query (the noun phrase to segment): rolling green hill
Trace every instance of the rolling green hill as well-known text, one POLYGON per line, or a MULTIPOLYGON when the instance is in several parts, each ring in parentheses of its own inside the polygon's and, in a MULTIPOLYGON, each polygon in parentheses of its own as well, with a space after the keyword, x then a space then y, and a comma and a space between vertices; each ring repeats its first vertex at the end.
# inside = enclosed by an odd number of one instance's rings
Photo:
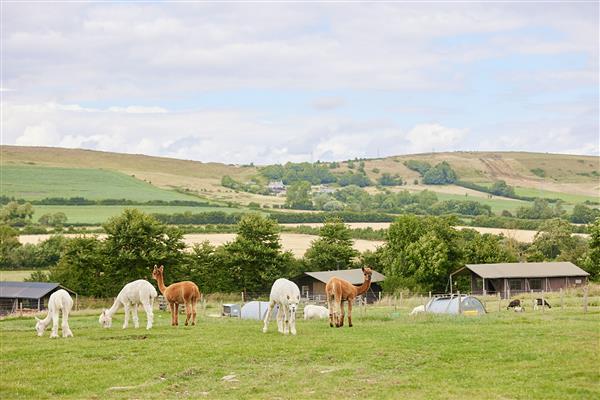
MULTIPOLYGON (((220 204, 231 203, 246 205, 252 202, 268 207, 284 204, 285 197, 267 196, 237 191, 221 186, 221 178, 226 175, 242 183, 261 176, 257 167, 232 165, 136 155, 73 149, 38 147, 0 146, 0 158, 2 195, 33 200, 49 197, 82 197, 93 200, 112 198, 140 201, 159 200, 209 200, 220 204)), ((502 179, 515 188, 518 195, 559 198, 567 202, 566 209, 577 203, 588 200, 597 202, 600 197, 600 158, 591 156, 511 152, 453 152, 409 155, 363 160, 365 173, 374 181, 384 173, 399 174, 408 185, 397 188, 415 192, 427 189, 436 192, 440 200, 467 198, 491 205, 494 213, 505 209, 511 211, 527 203, 495 196, 491 199, 488 194, 453 185, 422 185, 420 174, 407 168, 404 163, 409 160, 426 161, 432 165, 446 160, 463 181, 486 185, 502 179)), ((338 174, 351 170, 348 161, 343 161, 330 172, 338 174)), ((112 210, 98 210, 102 214, 112 214, 112 210)), ((369 192, 376 193, 378 189, 371 187, 369 192)))

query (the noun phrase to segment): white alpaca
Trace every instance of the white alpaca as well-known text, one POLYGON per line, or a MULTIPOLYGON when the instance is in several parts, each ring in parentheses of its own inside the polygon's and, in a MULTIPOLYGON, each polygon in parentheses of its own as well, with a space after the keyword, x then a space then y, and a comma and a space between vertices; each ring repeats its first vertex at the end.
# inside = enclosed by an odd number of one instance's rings
POLYGON ((329 314, 328 310, 327 308, 323 306, 313 305, 307 305, 304 309, 304 318, 305 320, 312 319, 324 319, 328 318, 329 314))
POLYGON ((425 309, 425 305, 421 305, 414 307, 410 314, 411 315, 415 315, 420 313, 424 313, 426 311, 425 309))
POLYGON ((271 289, 269 306, 264 321, 263 333, 267 333, 268 325, 272 311, 277 303, 279 306, 277 316, 278 332, 285 334, 290 333, 296 335, 295 321, 296 311, 300 298, 300 290, 296 284, 284 278, 280 278, 275 281, 271 289))
POLYGON ((45 319, 42 320, 36 317, 36 327, 37 335, 41 337, 44 331, 52 320, 52 331, 50 337, 53 338, 58 338, 59 311, 62 310, 62 333, 63 337, 72 337, 73 334, 68 325, 68 317, 73 305, 73 301, 68 292, 63 289, 60 289, 52 294, 49 299, 48 306, 48 313, 45 319))
POLYGON ((125 315, 123 329, 128 328, 128 323, 130 311, 132 310, 134 327, 139 328, 138 309, 138 305, 142 305, 147 315, 147 324, 146 329, 151 329, 153 322, 153 305, 154 301, 157 296, 157 291, 148 281, 140 279, 126 284, 119 293, 111 308, 102 312, 99 318, 99 322, 103 327, 108 328, 112 326, 112 317, 117 311, 122 304, 125 311, 125 315))

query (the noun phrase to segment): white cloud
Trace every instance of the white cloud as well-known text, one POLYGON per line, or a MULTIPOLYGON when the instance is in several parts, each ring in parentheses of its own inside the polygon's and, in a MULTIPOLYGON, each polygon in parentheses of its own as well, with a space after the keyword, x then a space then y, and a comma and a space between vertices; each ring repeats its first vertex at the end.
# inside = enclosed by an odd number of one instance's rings
POLYGON ((57 131, 55 126, 51 123, 45 122, 41 122, 40 124, 32 125, 28 125, 24 127, 22 135, 18 136, 15 141, 15 144, 25 146, 57 146, 60 142, 60 136, 57 131))
POLYGON ((450 128, 434 123, 432 124, 421 124, 417 125, 406 134, 407 138, 410 143, 410 152, 418 153, 436 151, 453 150, 457 149, 468 132, 466 129, 460 129, 450 128))

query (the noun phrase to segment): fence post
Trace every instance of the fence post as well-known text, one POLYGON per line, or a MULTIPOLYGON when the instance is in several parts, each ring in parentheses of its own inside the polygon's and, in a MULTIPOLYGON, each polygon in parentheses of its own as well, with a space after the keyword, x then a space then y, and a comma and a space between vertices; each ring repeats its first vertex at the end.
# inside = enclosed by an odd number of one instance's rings
POLYGON ((244 293, 242 290, 241 295, 242 303, 243 305, 245 301, 244 297, 244 293))
POLYGON ((460 290, 456 293, 458 293, 458 314, 461 315, 462 315, 462 311, 461 296, 460 290))
POLYGON ((400 292, 400 307, 402 307, 403 299, 403 292, 400 292))
POLYGON ((531 290, 531 294, 532 306, 533 310, 536 310, 537 308, 537 302, 534 296, 534 292, 535 291, 531 290))
POLYGON ((501 310, 501 297, 500 292, 497 292, 498 308, 498 312, 502 311, 501 310))
POLYGON ((583 307, 583 312, 586 313, 587 313, 588 309, 588 287, 587 285, 584 289, 583 307))
POLYGON ((382 291, 378 292, 378 301, 380 304, 381 300, 381 292, 382 291))
MULTIPOLYGON (((260 320, 262 319, 262 315, 261 304, 262 303, 259 299, 258 304, 258 319, 260 320)), ((240 316, 241 318, 241 315, 240 316)))
POLYGON ((545 311, 545 305, 544 294, 544 290, 542 290, 541 294, 542 312, 543 314, 545 311))

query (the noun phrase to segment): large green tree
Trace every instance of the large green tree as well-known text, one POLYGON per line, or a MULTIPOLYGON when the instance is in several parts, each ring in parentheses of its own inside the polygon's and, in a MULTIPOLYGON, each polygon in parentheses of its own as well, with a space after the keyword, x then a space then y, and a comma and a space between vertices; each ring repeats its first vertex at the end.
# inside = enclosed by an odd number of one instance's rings
POLYGON ((263 292, 268 290, 275 279, 282 277, 289 277, 290 269, 293 262, 293 255, 289 252, 282 252, 277 221, 258 214, 246 214, 238 224, 237 235, 234 241, 223 246, 224 260, 228 267, 228 271, 236 287, 232 289, 248 292, 263 292))
POLYGON ((310 190, 311 190, 311 186, 310 182, 306 181, 297 181, 288 186, 286 193, 286 206, 295 209, 312 209, 313 205, 312 204, 310 190))
POLYGON ((109 292, 116 293, 127 282, 138 279, 150 279, 153 265, 165 265, 165 275, 167 282, 177 279, 181 277, 180 269, 183 259, 182 251, 185 247, 182 233, 179 229, 170 227, 161 223, 152 216, 146 214, 136 209, 126 209, 121 215, 112 218, 102 226, 108 235, 103 244, 103 248, 109 268, 108 273, 114 284, 109 292))
POLYGON ((319 238, 313 241, 304 256, 308 268, 312 271, 317 271, 343 269, 348 269, 353 267, 353 258, 360 254, 353 247, 353 242, 349 228, 343 222, 340 218, 332 218, 325 221, 324 225, 319 229, 319 238))
POLYGON ((590 275, 590 279, 596 281, 600 279, 600 216, 595 221, 590 228, 590 236, 589 249, 582 266, 590 275))

